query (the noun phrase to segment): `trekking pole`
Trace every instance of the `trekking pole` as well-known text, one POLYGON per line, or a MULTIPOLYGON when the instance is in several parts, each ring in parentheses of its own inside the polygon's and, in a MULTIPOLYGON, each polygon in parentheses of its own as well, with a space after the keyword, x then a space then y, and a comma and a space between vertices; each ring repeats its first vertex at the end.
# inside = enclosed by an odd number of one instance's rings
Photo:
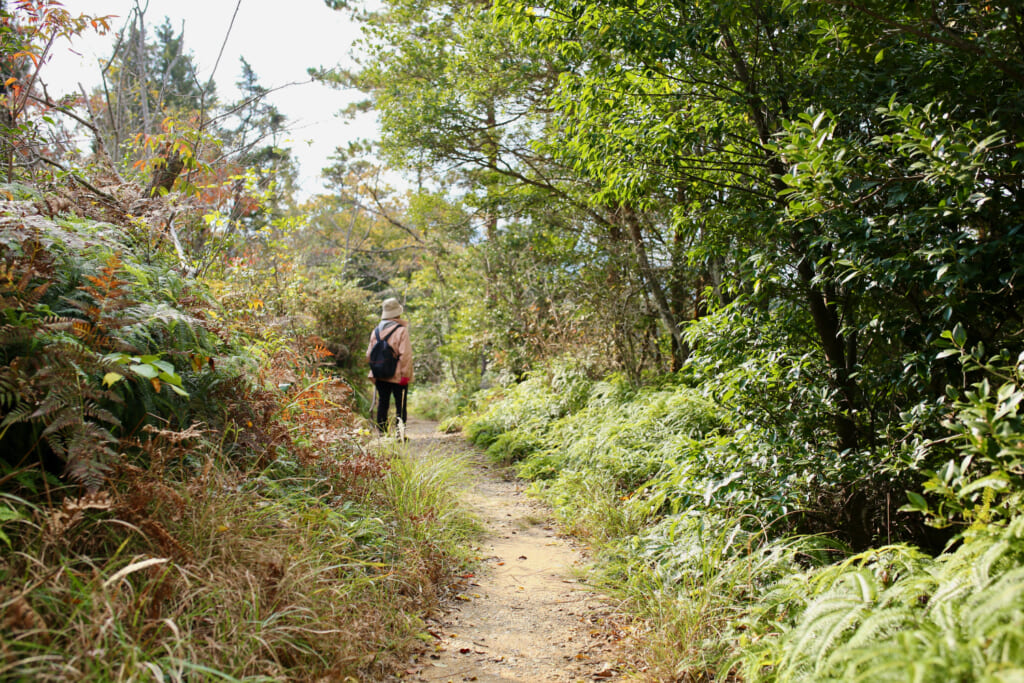
POLYGON ((379 400, 376 380, 373 380, 373 397, 371 401, 371 413, 370 417, 372 422, 376 425, 375 414, 375 409, 379 400))

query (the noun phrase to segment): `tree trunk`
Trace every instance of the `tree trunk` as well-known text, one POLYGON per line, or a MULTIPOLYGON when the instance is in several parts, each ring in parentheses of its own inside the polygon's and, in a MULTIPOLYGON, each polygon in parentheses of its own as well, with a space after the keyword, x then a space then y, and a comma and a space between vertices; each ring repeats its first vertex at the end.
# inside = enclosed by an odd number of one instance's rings
POLYGON ((175 181, 184 168, 184 161, 179 153, 165 149, 161 157, 163 161, 154 166, 150 185, 147 194, 152 197, 170 192, 175 181))
POLYGON ((650 262, 643 237, 641 224, 639 218, 631 208, 624 206, 617 212, 628 228, 638 269, 642 280, 654 302, 660 317, 672 337, 672 371, 678 370, 689 355, 690 349, 682 337, 679 327, 679 322, 671 308, 661 283, 650 262))
POLYGON ((138 62, 136 68, 138 69, 137 76, 141 94, 141 102, 143 121, 142 129, 144 133, 150 133, 150 117, 148 97, 148 91, 149 77, 147 72, 145 48, 145 24, 143 12, 136 1, 136 9, 138 24, 138 29, 136 49, 138 62))
POLYGON ((847 356, 847 342, 842 334, 839 318, 836 312, 836 303, 828 301, 818 285, 814 283, 814 269, 805 251, 797 266, 798 277, 805 288, 805 294, 814 326, 832 374, 832 384, 838 389, 840 398, 839 403, 840 411, 834 416, 835 430, 838 437, 840 450, 852 450, 858 447, 859 441, 856 423, 850 416, 855 409, 857 392, 855 382, 850 375, 851 364, 856 360, 847 356))

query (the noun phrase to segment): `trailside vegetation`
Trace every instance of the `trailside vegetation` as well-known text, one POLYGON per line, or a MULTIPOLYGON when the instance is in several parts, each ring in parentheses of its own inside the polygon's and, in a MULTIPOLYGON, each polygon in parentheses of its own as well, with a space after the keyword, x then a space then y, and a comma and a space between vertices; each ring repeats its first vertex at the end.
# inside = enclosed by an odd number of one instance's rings
POLYGON ((728 672, 750 680, 933 680, 998 678, 1019 671, 1024 640, 1020 488, 1011 484, 1022 434, 1017 408, 1024 396, 1024 377, 1019 368, 990 368, 1007 374, 998 388, 985 380, 954 401, 946 441, 954 457, 904 498, 890 501, 889 519, 877 546, 859 552, 834 531, 837 511, 829 489, 846 476, 841 462, 817 463, 811 453, 786 453, 769 431, 723 409, 684 378, 638 388, 621 375, 590 381, 572 364, 557 364, 513 386, 491 390, 464 423, 465 434, 496 460, 514 463, 518 475, 534 481, 532 490, 552 504, 566 528, 601 548, 601 585, 621 595, 645 620, 646 666, 659 681, 728 672), (951 526, 957 531, 954 542, 923 547, 910 541, 935 532, 944 541, 951 526))
POLYGON ((108 241, 117 227, 71 216, 66 219, 19 214, 31 202, 8 202, 4 209, 0 256, 4 259, 3 300, 7 321, 0 338, 3 419, 0 430, 0 529, 3 624, 1 669, 5 678, 41 680, 128 680, 147 676, 185 678, 195 675, 270 680, 323 676, 380 677, 423 633, 417 615, 434 604, 447 576, 464 562, 462 547, 474 529, 449 493, 452 463, 409 464, 401 452, 367 451, 364 422, 354 412, 350 381, 322 369, 323 348, 254 326, 261 338, 230 322, 230 311, 212 301, 205 284, 173 274, 167 258, 143 264, 128 243, 108 241))
POLYGON ((293 163, 276 144, 285 120, 260 98, 266 93, 247 64, 241 64, 245 103, 218 106, 213 82, 198 84, 192 59, 167 21, 153 34, 138 6, 119 35, 99 89, 52 101, 45 86, 46 55, 56 41, 109 27, 107 18, 75 17, 54 0, 0 2, 3 83, 0 105, 0 679, 41 681, 228 680, 378 680, 390 676, 425 637, 422 618, 468 559, 466 545, 476 529, 451 490, 460 465, 442 456, 412 463, 405 449, 371 447, 362 409, 367 391, 355 363, 377 304, 356 283, 358 270, 323 256, 336 234, 317 232, 315 220, 378 232, 382 223, 333 198, 316 198, 299 211, 292 193, 293 163), (72 140, 83 133, 94 143, 88 154, 72 140))
POLYGON ((71 15, 55 0, 0 2, 0 454, 0 677, 32 679, 375 679, 389 675, 423 630, 419 616, 463 561, 472 527, 447 488, 458 466, 367 448, 361 417, 369 401, 361 353, 381 299, 401 298, 414 326, 418 383, 412 401, 527 477, 574 531, 599 547, 602 580, 643 618, 639 667, 658 680, 1016 680, 1024 668, 1024 465, 1024 304, 1020 279, 1024 264, 1024 18, 1015 2, 544 0, 387 0, 364 7, 326 0, 365 23, 357 68, 313 70, 324 83, 362 89, 379 115, 382 138, 341 147, 324 173, 329 192, 298 201, 295 163, 282 144, 287 123, 248 63, 240 63, 240 102, 223 102, 214 81, 200 82, 183 34, 166 21, 153 30, 138 3, 117 34, 95 89, 54 99, 45 86, 46 56, 56 41, 111 27, 108 18, 71 15))
POLYGON ((578 531, 601 544, 608 579, 651 621, 649 671, 667 680, 1007 680, 1020 674, 1024 603, 1020 580, 1022 355, 1024 351, 1021 112, 1024 107, 1024 18, 1013 2, 634 2, 388 0, 362 13, 366 28, 359 69, 322 71, 324 81, 364 88, 381 115, 383 158, 416 174, 414 201, 452 208, 444 214, 417 214, 422 266, 409 281, 410 308, 425 312, 435 376, 455 399, 446 404, 431 390, 414 399, 450 420, 496 459, 514 464, 578 531))

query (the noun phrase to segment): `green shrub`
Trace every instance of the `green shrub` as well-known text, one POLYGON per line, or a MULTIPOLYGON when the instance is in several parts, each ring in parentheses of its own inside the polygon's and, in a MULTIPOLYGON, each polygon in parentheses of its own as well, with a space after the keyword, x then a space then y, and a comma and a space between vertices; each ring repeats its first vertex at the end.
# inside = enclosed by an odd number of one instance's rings
POLYGON ((737 664, 747 680, 782 681, 946 681, 1017 680, 1024 672, 1024 517, 1018 516, 1008 527, 974 533, 955 551, 933 558, 905 545, 889 546, 858 554, 841 563, 810 572, 791 575, 766 594, 744 623, 749 630, 737 643, 737 664))
POLYGON ((685 386, 628 392, 614 383, 605 382, 594 386, 591 401, 582 409, 550 425, 549 439, 563 455, 565 466, 600 471, 611 475, 618 490, 631 491, 646 483, 677 456, 663 447, 666 443, 681 435, 702 435, 714 433, 723 428, 720 417, 711 403, 685 386))
POLYGON ((324 341, 339 363, 348 367, 357 367, 363 362, 367 341, 375 323, 373 312, 375 303, 370 293, 355 286, 339 283, 309 291, 305 294, 307 310, 313 315, 313 331, 324 341))
MULTIPOLYGON (((486 391, 475 400, 482 407, 467 419, 466 432, 475 443, 476 433, 499 434, 529 425, 542 428, 548 423, 583 407, 589 397, 593 384, 572 361, 564 361, 531 373, 525 381, 486 391)), ((490 443, 477 443, 484 447, 490 443)))
POLYGON ((442 384, 423 385, 415 382, 409 395, 409 410, 416 415, 427 419, 441 422, 457 417, 469 404, 471 400, 471 395, 461 394, 459 385, 450 382, 442 384))
POLYGON ((486 449, 487 454, 492 461, 503 464, 510 464, 520 461, 543 448, 545 442, 539 434, 528 429, 518 429, 500 434, 486 449))
POLYGON ((965 370, 981 379, 962 392, 952 387, 948 389, 953 416, 944 423, 953 436, 922 443, 918 449, 914 465, 922 469, 927 477, 923 496, 911 491, 909 508, 926 514, 933 525, 960 529, 981 528, 992 523, 1003 524, 1018 513, 1024 500, 1024 407, 1024 356, 1013 361, 1006 353, 986 360, 981 346, 969 351, 963 348, 963 331, 955 330, 944 335, 953 342, 959 341, 958 351, 965 370))

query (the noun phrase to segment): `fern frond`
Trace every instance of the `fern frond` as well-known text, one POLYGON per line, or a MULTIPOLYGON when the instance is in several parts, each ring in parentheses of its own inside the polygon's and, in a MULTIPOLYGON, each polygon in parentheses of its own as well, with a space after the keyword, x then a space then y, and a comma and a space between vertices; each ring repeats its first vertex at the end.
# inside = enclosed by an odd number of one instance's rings
POLYGON ((43 299, 53 284, 53 281, 46 281, 33 288, 25 298, 25 303, 33 307, 43 300, 43 299))
POLYGON ((902 606, 876 611, 863 620, 853 635, 845 645, 843 649, 856 649, 869 646, 874 642, 881 642, 894 634, 904 630, 909 630, 917 626, 921 619, 921 612, 910 606, 902 606))
POLYGON ((10 346, 23 344, 33 338, 37 333, 37 329, 35 326, 6 324, 0 327, 0 346, 10 346))
POLYGON ((146 324, 159 323, 167 325, 176 324, 183 324, 191 328, 197 329, 202 328, 202 321, 191 315, 165 303, 138 303, 126 309, 132 319, 139 322, 135 324, 146 324))
POLYGON ((861 683, 870 683, 890 681, 894 683, 915 682, 926 682, 943 683, 958 679, 945 664, 945 658, 939 656, 931 650, 931 642, 922 638, 922 633, 916 632, 898 634, 894 639, 874 644, 868 648, 862 648, 851 654, 848 665, 841 671, 836 672, 836 680, 840 680, 861 683))
POLYGON ((43 438, 48 438, 53 434, 82 423, 82 415, 77 409, 66 407, 58 407, 55 411, 56 416, 48 422, 42 434, 43 438))
POLYGON ((1019 621, 1024 613, 1024 567, 1020 567, 1008 572, 992 583, 968 598, 964 607, 965 612, 964 617, 965 622, 972 624, 972 630, 987 635, 997 630, 1001 626, 1015 619, 1019 621))
POLYGON ((88 400, 83 403, 83 412, 86 417, 92 418, 113 426, 120 426, 121 420, 114 415, 108 410, 100 406, 93 401, 88 400))
POLYGON ((808 663, 814 664, 823 660, 835 641, 849 625, 855 624, 864 608, 863 602, 847 597, 831 596, 813 603, 790 634, 788 639, 791 645, 787 647, 787 655, 791 662, 790 668, 808 663))
POLYGON ((18 404, 24 397, 24 386, 26 379, 16 367, 8 366, 0 368, 0 407, 6 406, 12 408, 18 404))
POLYGON ((35 411, 35 406, 30 403, 22 403, 11 410, 0 423, 0 428, 4 428, 16 423, 31 421, 30 415, 35 411))
POLYGON ((944 568, 942 574, 948 578, 940 582, 930 599, 930 605, 939 605, 958 601, 968 594, 977 584, 974 574, 973 565, 965 568, 962 572, 949 571, 949 568, 944 568))
POLYGON ((49 340, 47 351, 47 361, 40 371, 58 375, 74 371, 69 377, 84 377, 91 373, 95 372, 94 368, 100 359, 97 352, 73 336, 62 335, 49 340))
POLYGON ((66 472, 69 477, 90 491, 98 490, 103 484, 110 469, 108 461, 116 457, 111 447, 117 441, 111 434, 94 423, 83 422, 78 424, 71 434, 66 439, 66 472))
POLYGON ((1024 539, 1024 515, 1015 517, 1011 520, 1003 532, 1004 538, 1011 539, 1020 540, 1024 539))

